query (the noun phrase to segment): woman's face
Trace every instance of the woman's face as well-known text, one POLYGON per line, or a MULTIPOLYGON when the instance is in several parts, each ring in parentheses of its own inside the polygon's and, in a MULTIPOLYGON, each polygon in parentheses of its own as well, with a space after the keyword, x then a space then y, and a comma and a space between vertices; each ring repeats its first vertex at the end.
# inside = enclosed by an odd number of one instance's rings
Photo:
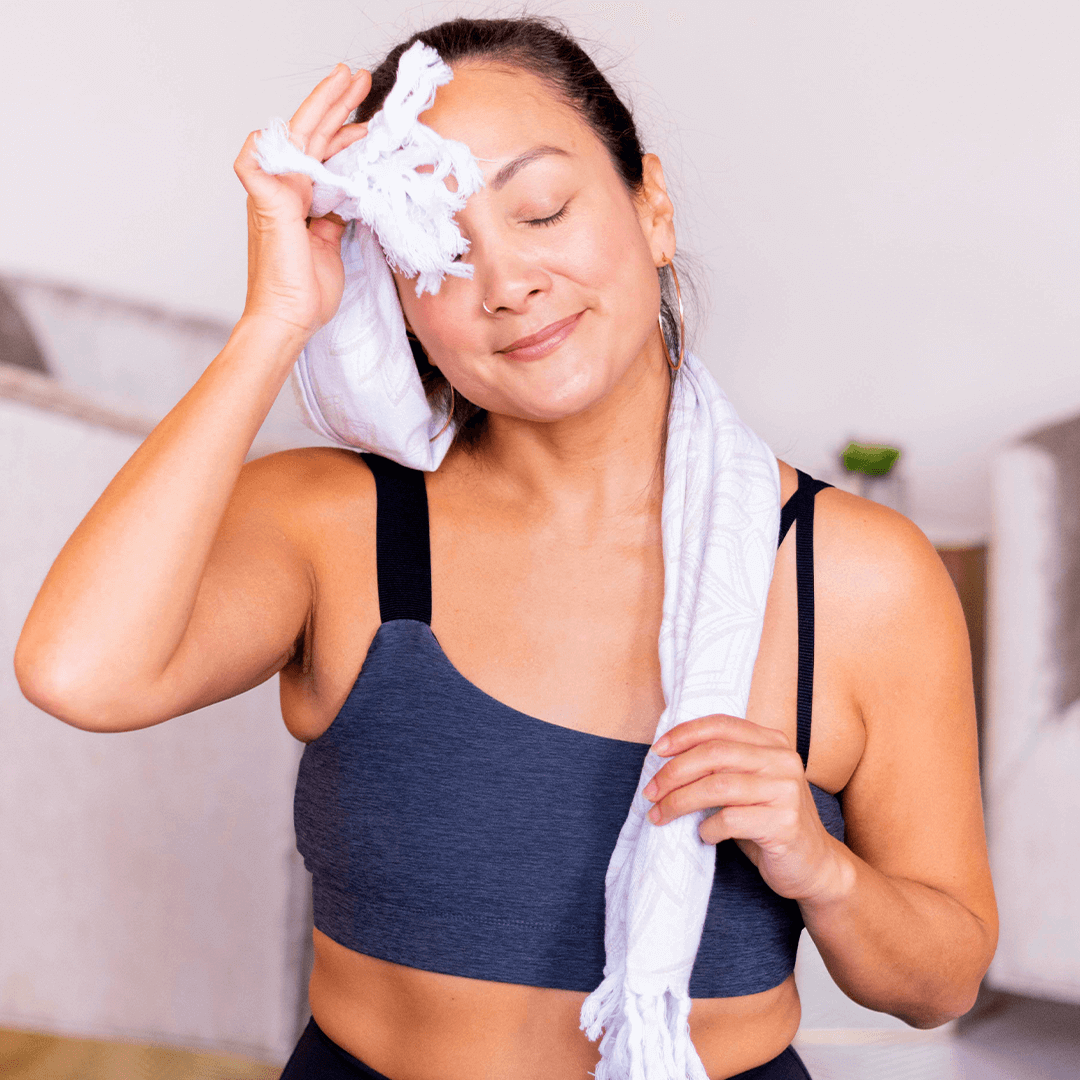
POLYGON ((463 396, 487 411, 528 420, 551 421, 580 413, 604 398, 638 362, 659 361, 663 354, 657 323, 660 293, 656 267, 675 251, 671 212, 657 159, 647 157, 645 196, 632 197, 594 132, 532 74, 516 69, 466 64, 456 67, 454 80, 438 90, 435 105, 419 118, 444 137, 463 141, 480 161, 486 184, 455 217, 471 248, 462 258, 475 268, 472 280, 446 276, 437 295, 415 296, 415 282, 396 274, 404 314, 432 361, 463 396))

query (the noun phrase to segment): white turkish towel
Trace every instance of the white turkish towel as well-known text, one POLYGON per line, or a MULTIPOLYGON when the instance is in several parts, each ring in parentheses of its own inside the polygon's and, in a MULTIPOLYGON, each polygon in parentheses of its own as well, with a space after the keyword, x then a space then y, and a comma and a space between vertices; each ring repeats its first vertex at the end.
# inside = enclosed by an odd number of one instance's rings
MULTIPOLYGON (((777 545, 780 510, 779 470, 773 452, 740 419, 708 370, 689 352, 672 388, 661 524, 665 581, 659 651, 665 705, 653 741, 681 722, 716 713, 745 716, 777 545)), ((689 1036, 689 983, 713 882, 716 849, 697 835, 706 811, 686 815, 657 828, 646 819, 652 805, 641 793, 665 759, 648 753, 631 808, 619 836, 606 874, 605 977, 581 1009, 581 1026, 593 1041, 603 1033, 595 1080, 709 1080, 689 1036)))
POLYGON ((396 79, 381 109, 372 116, 365 136, 322 164, 292 144, 285 121, 276 120, 258 136, 256 150, 260 167, 269 174, 302 173, 313 179, 312 217, 332 212, 349 222, 340 247, 346 275, 344 293, 335 317, 311 337, 292 372, 292 387, 308 425, 322 436, 347 446, 362 447, 414 468, 435 470, 453 439, 452 428, 435 437, 445 423, 429 407, 412 355, 390 267, 417 279, 416 293, 438 293, 444 274, 471 278, 473 266, 454 260, 469 248, 452 217, 483 184, 482 171, 466 145, 443 138, 417 118, 433 104, 436 88, 454 77, 451 70, 431 47, 418 41, 400 56, 396 79), (455 190, 445 183, 453 175, 455 190))
MULTIPOLYGON (((776 549, 780 501, 778 465, 772 452, 741 420, 705 366, 689 352, 672 388, 661 523, 665 581, 659 648, 665 706, 653 741, 678 724, 713 712, 745 716, 776 549)), ((606 874, 605 978, 581 1007, 581 1026, 591 1040, 601 1039, 596 1080, 709 1080, 689 1036, 689 983, 711 891, 716 847, 702 842, 697 832, 706 812, 686 815, 659 828, 649 823, 643 789, 665 760, 649 752, 606 874)), ((453 428, 429 442, 444 420, 431 415, 406 337, 402 313, 387 262, 415 269, 421 286, 437 291, 442 271, 455 272, 447 230, 432 225, 430 235, 442 248, 443 265, 435 257, 424 264, 392 246, 397 235, 377 214, 352 223, 343 241, 346 288, 337 315, 311 338, 293 373, 309 420, 317 432, 346 446, 371 450, 411 467, 434 471, 453 439, 453 428)), ((356 202, 345 208, 363 219, 368 156, 358 151, 347 170, 331 158, 324 175, 318 162, 298 168, 295 147, 281 152, 281 137, 265 153, 267 171, 305 171, 314 178, 315 206, 342 209, 339 193, 347 188, 356 202)), ((422 145, 443 165, 439 136, 415 135, 417 108, 410 129, 394 128, 402 145, 422 145)), ((400 68, 392 97, 408 77, 418 81, 434 70, 441 85, 447 79, 428 59, 418 70, 400 68)), ((436 192, 431 207, 452 224, 452 204, 436 192)), ((416 102, 419 95, 403 84, 396 100, 416 102)), ((457 157, 459 189, 468 167, 457 157)), ((379 153, 392 158, 397 147, 384 143, 379 153)), ((415 212, 409 223, 423 229, 415 212)))
POLYGON ((360 221, 350 222, 342 243, 342 256, 345 267, 345 289, 336 316, 311 337, 293 369, 293 388, 309 426, 322 435, 345 446, 364 448, 410 467, 432 471, 437 468, 454 438, 453 425, 438 434, 446 418, 436 416, 427 399, 406 334, 404 319, 390 270, 372 231, 360 221))

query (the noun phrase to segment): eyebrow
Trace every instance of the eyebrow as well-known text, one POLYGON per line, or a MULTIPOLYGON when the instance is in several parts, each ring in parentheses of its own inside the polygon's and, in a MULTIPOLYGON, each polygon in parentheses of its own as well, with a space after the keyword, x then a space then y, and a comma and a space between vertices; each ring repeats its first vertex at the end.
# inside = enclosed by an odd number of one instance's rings
POLYGON ((558 147, 543 145, 528 150, 501 167, 492 180, 490 186, 494 190, 499 190, 507 184, 521 169, 539 159, 551 155, 570 156, 568 152, 558 147))

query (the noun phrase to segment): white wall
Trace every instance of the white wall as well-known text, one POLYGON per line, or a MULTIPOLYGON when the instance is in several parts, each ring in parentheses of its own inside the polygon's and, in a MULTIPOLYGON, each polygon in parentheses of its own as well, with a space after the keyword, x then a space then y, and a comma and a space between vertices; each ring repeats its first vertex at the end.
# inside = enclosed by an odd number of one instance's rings
MULTIPOLYGON (((533 3, 533 10, 559 12, 611 63, 679 179, 681 245, 699 255, 714 310, 701 348, 743 413, 783 457, 822 473, 850 434, 904 446, 911 515, 937 539, 986 536, 989 522, 988 454, 992 446, 1027 427, 1080 410, 1077 285, 1080 82, 1075 73, 1080 7, 1071 0, 769 0, 710 0, 693 4, 533 3)), ((0 269, 36 273, 233 320, 243 304, 245 246, 242 190, 230 167, 247 131, 290 111, 337 59, 369 60, 406 30, 456 13, 497 12, 497 4, 261 0, 229 3, 0 3, 0 93, 6 103, 3 142, 16 166, 0 169, 0 269)))
MULTIPOLYGON (((697 3, 534 3, 532 9, 561 13, 611 63, 679 179, 681 244, 699 256, 714 308, 701 348, 745 415, 785 458, 823 473, 849 435, 892 441, 905 447, 910 514, 937 539, 979 538, 988 534, 988 450, 1017 432, 1080 409, 1077 285, 1080 84, 1075 54, 1080 8, 1073 0, 798 0, 710 0, 697 3)), ((404 30, 454 13, 499 10, 490 4, 264 0, 258 3, 2 3, 0 90, 5 101, 4 142, 20 164, 0 170, 0 269, 31 272, 234 320, 244 300, 243 193, 229 166, 248 131, 291 109, 336 59, 368 60, 404 30)))
POLYGON ((228 1049, 283 1063, 293 1047, 307 999, 301 977, 310 933, 308 877, 295 847, 291 797, 301 748, 281 721, 276 679, 243 695, 147 730, 109 735, 82 732, 43 714, 21 696, 10 661, 25 616, 56 552, 140 440, 136 438, 0 398, 0 657, 0 869, 0 1026, 228 1049))

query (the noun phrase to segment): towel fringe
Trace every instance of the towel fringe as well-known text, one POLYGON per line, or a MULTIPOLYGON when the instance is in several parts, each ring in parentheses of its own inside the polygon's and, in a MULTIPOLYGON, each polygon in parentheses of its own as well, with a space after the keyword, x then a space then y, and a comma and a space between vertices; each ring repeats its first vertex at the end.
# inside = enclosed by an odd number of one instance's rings
POLYGON ((318 218, 332 211, 347 220, 360 220, 375 232, 390 266, 409 278, 417 278, 416 293, 437 293, 445 275, 469 278, 473 272, 472 264, 456 261, 470 249, 453 216, 484 183, 479 165, 465 144, 443 138, 417 120, 419 114, 433 104, 436 87, 452 80, 453 72, 429 46, 417 41, 399 60, 397 78, 382 108, 369 120, 367 135, 322 163, 293 144, 287 123, 277 118, 256 138, 256 154, 260 167, 269 174, 300 173, 313 179, 311 215, 318 218), (453 174, 457 185, 452 191, 444 181, 453 174), (417 171, 430 165, 432 172, 417 171))
POLYGON ((580 1027, 594 1043, 603 1034, 599 1046, 601 1057, 594 1074, 595 1080, 710 1080, 691 1040, 688 1020, 690 997, 666 990, 660 994, 640 994, 626 988, 621 971, 607 976, 583 1004, 580 1016, 580 1027))

